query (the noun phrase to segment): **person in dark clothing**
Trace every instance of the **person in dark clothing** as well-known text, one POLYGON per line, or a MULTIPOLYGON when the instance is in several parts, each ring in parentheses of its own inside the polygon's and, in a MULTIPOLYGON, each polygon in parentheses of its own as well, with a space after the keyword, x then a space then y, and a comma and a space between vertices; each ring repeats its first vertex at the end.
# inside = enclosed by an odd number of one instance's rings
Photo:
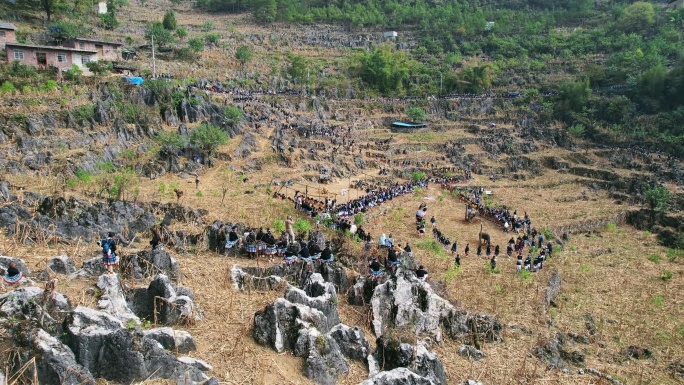
POLYGON ((310 251, 306 243, 302 243, 301 248, 299 254, 300 258, 308 262, 310 262, 310 251))
POLYGON ((116 243, 114 239, 113 240, 114 234, 113 232, 109 232, 107 238, 99 241, 98 244, 102 249, 102 260, 105 267, 106 267, 109 274, 114 274, 113 267, 119 265, 119 259, 116 253, 116 243))
POLYGON ((15 263, 13 262, 11 262, 6 272, 7 276, 15 276, 19 274, 20 272, 16 267, 15 263))
POLYGON ((390 247, 388 250, 387 259, 391 262, 396 262, 397 260, 397 253, 395 248, 394 247, 390 247))
POLYGON ((376 257, 373 257, 371 262, 369 265, 370 274, 373 276, 377 277, 377 276, 381 275, 381 266, 376 257))
POLYGON ((477 251, 476 253, 478 257, 482 256, 482 246, 480 245, 478 245, 477 251))
POLYGON ((430 220, 431 225, 434 229, 436 221, 436 220, 434 216, 432 216, 430 220))
POLYGON ((452 243, 451 251, 452 253, 456 253, 457 251, 457 243, 455 240, 453 244, 452 243))
POLYGON ((516 267, 516 273, 520 273, 522 269, 523 259, 522 254, 518 254, 517 256, 516 267))
POLYGON ((153 236, 151 242, 150 240, 150 244, 153 250, 157 249, 157 247, 159 247, 161 243, 161 238, 158 231, 157 230, 153 228, 152 230, 153 236))
POLYGON ((225 225, 221 224, 217 232, 217 253, 222 253, 225 249, 226 240, 225 225))
POLYGON ((500 249, 499 245, 496 245, 495 248, 494 254, 497 258, 498 257, 500 253, 500 249))
POLYGON ((513 246, 509 243, 507 246, 507 256, 511 256, 513 252, 513 246))
POLYGON ((320 259, 325 262, 332 262, 334 258, 333 255, 332 251, 328 242, 326 245, 324 249, 321 253, 321 255, 320 259))
POLYGON ((405 253, 408 253, 406 254, 410 256, 412 255, 412 251, 408 243, 407 242, 404 248, 405 253))
POLYGON ((235 226, 234 225, 228 235, 228 240, 225 245, 225 248, 231 248, 236 245, 240 245, 240 238, 238 234, 237 233, 237 227, 235 226))
POLYGON ((469 249, 469 244, 467 243, 465 248, 464 251, 465 254, 463 254, 467 257, 469 255, 470 247, 469 249))
POLYGON ((461 255, 457 254, 455 260, 455 266, 460 267, 461 265, 461 261, 460 256, 461 255))
POLYGON ((491 245, 489 244, 487 244, 486 252, 486 256, 489 257, 491 256, 491 245))
POLYGON ((530 254, 528 254, 528 255, 524 261, 524 269, 530 271, 531 269, 531 267, 532 259, 530 254))
POLYGON ((321 253, 322 251, 317 243, 312 241, 309 245, 309 249, 310 255, 314 256, 321 253))
POLYGON ((12 285, 17 284, 23 277, 23 273, 17 269, 14 262, 10 262, 10 263, 3 277, 3 282, 7 284, 12 285))
POLYGON ((492 271, 496 270, 496 262, 497 264, 496 256, 493 256, 490 260, 490 266, 492 271))
POLYGON ((548 256, 550 258, 552 255, 553 250, 553 246, 551 242, 548 242, 546 247, 548 256))
POLYGON ((420 265, 418 269, 417 271, 416 269, 416 277, 420 280, 424 281, 427 280, 428 274, 429 273, 425 270, 423 265, 420 265))

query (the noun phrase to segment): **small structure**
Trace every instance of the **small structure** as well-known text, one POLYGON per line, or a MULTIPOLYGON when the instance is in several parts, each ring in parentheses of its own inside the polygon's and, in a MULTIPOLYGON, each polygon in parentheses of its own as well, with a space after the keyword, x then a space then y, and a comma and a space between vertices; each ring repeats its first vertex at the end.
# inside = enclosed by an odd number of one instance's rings
POLYGON ((15 31, 17 28, 13 24, 5 22, 0 21, 0 48, 4 47, 6 43, 16 43, 16 38, 15 31))
POLYGON ((319 183, 326 184, 330 182, 331 180, 331 174, 330 169, 326 166, 321 166, 319 173, 319 183))
POLYGON ((393 122, 391 126, 391 131, 395 132, 408 133, 413 132, 419 129, 427 127, 427 124, 423 123, 419 123, 397 122, 393 122))
POLYGON ((119 51, 122 44, 90 39, 78 38, 65 41, 62 45, 64 47, 83 50, 93 51, 97 52, 99 60, 119 60, 119 51))
POLYGON ((488 32, 492 30, 495 24, 495 22, 491 21, 485 23, 484 31, 488 32))
POLYGON ((96 14, 100 15, 105 14, 108 12, 107 2, 103 1, 99 1, 101 2, 97 2, 95 6, 95 10, 96 14))
POLYGON ((33 45, 13 43, 5 43, 5 49, 7 62, 19 61, 23 64, 30 65, 35 67, 42 66, 53 66, 62 69, 68 69, 75 65, 81 68, 85 67, 85 64, 91 61, 97 61, 97 52, 92 50, 85 50, 55 46, 49 46, 33 45))
POLYGON ((383 37, 387 39, 394 39, 398 37, 398 33, 395 31, 388 31, 383 33, 383 37))

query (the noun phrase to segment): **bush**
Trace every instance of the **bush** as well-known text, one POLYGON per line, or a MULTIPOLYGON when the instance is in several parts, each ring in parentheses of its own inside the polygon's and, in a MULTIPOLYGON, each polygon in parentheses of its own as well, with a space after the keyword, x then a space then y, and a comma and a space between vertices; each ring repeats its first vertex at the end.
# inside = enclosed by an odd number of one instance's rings
POLYGON ((570 135, 576 138, 583 138, 586 132, 584 125, 580 124, 576 124, 571 126, 567 129, 569 135, 570 135))
POLYGON ((671 280, 673 276, 673 274, 672 272, 668 270, 664 270, 660 278, 661 280, 666 282, 667 281, 671 280))
POLYGON ((75 82, 79 81, 82 75, 82 71, 78 66, 74 64, 70 69, 65 72, 64 77, 66 80, 75 82))
POLYGON ((213 33, 211 34, 206 34, 205 37, 205 41, 208 43, 215 44, 213 45, 218 45, 220 40, 220 35, 218 34, 213 33))
POLYGON ((188 40, 188 46, 193 52, 197 53, 203 51, 205 47, 205 44, 201 39, 197 38, 193 38, 188 40))
POLYGON ((45 91, 53 91, 57 89, 58 85, 56 81, 49 79, 51 80, 47 80, 43 86, 40 88, 45 91))
POLYGON ((413 171, 411 175, 411 179, 416 182, 425 179, 426 175, 424 172, 413 171))
POLYGON ((176 153, 181 150, 187 145, 186 140, 175 131, 165 131, 161 130, 155 137, 155 141, 163 148, 175 154, 176 153))
POLYGON ((190 143, 199 147, 204 151, 210 154, 214 151, 221 145, 225 144, 228 140, 226 132, 219 127, 209 124, 203 124, 191 131, 189 137, 190 143))
POLYGON ((354 216, 354 224, 358 226, 363 224, 364 222, 364 215, 360 213, 354 216))
POLYGON ((193 61, 197 58, 197 54, 192 48, 188 47, 184 47, 175 51, 175 56, 177 60, 182 61, 193 61))
POLYGON ((16 90, 14 84, 8 81, 4 81, 0 87, 0 92, 7 93, 14 93, 16 90))
POLYGON ((650 255, 646 258, 650 261, 654 263, 659 263, 661 261, 661 257, 660 256, 653 254, 655 255, 650 255))
POLYGON ((86 63, 86 65, 87 69, 94 74, 100 75, 105 74, 113 69, 113 65, 109 62, 103 61, 93 61, 86 63))
POLYGON ((208 32, 214 29, 214 25, 213 22, 209 21, 207 21, 203 24, 202 29, 202 31, 207 32, 208 32))
POLYGON ((168 30, 173 31, 171 30, 176 30, 177 26, 177 23, 174 12, 171 8, 170 10, 168 10, 164 16, 162 23, 163 27, 168 30))
POLYGON ((285 223, 283 220, 276 220, 274 221, 273 221, 271 226, 272 226, 275 232, 283 232, 286 230, 285 223))
POLYGON ((293 227, 294 230, 300 233, 304 233, 309 231, 313 228, 309 220, 301 219, 294 222, 293 227))
POLYGON ((188 36, 188 32, 186 28, 184 27, 178 27, 175 32, 176 37, 180 38, 178 39, 183 39, 188 36))
POLYGON ((406 112, 406 114, 412 122, 420 122, 425 120, 427 116, 427 115, 423 109, 418 107, 410 107, 406 112))

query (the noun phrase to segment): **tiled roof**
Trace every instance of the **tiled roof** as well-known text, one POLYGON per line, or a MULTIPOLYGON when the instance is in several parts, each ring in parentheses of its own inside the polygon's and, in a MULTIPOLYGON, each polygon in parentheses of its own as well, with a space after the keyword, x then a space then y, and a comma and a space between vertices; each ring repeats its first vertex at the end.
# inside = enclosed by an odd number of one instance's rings
POLYGON ((0 21, 0 29, 11 30, 15 30, 18 28, 11 23, 4 22, 0 21))

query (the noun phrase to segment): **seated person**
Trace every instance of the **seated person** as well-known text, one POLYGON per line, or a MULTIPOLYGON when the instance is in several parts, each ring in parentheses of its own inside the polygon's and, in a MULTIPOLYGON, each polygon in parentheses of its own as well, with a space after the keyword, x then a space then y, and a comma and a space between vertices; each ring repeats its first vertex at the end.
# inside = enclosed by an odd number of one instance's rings
POLYGON ((422 281, 426 281, 428 277, 428 272, 425 270, 423 265, 420 265, 418 269, 415 273, 417 278, 422 281))
POLYGON ((391 234, 387 237, 385 241, 385 245, 389 248, 393 247, 394 243, 394 241, 391 234))
POLYGON ((308 263, 311 263, 312 259, 311 256, 310 251, 306 243, 302 243, 301 248, 299 252, 299 257, 308 263))
POLYGON ((376 277, 381 275, 382 274, 381 267, 380 263, 378 262, 377 257, 373 257, 371 262, 369 265, 370 274, 376 277))
POLYGON ((412 255, 412 251, 408 243, 407 242, 404 248, 404 252, 405 252, 407 256, 411 257, 412 255))
POLYGON ((18 283, 23 277, 23 273, 19 271, 16 267, 15 263, 11 262, 8 267, 4 276, 3 277, 3 281, 8 284, 12 285, 18 283))
POLYGON ((316 242, 311 241, 308 246, 310 254, 312 257, 316 258, 316 256, 320 257, 321 251, 322 251, 319 246, 316 242))
POLYGON ((379 240, 379 244, 378 242, 379 247, 385 247, 386 245, 386 237, 384 233, 380 236, 379 240))
POLYGON ((329 243, 326 243, 326 247, 324 249, 321 253, 321 255, 320 259, 323 261, 328 262, 332 262, 334 259, 334 257, 331 249, 329 243))
POLYGON ((398 258, 397 250, 394 247, 388 248, 387 263, 388 266, 392 266, 400 264, 401 262, 398 258))
POLYGON ((228 249, 240 244, 240 238, 238 234, 237 233, 237 227, 235 226, 234 225, 228 235, 228 239, 226 241, 225 248, 228 249))

